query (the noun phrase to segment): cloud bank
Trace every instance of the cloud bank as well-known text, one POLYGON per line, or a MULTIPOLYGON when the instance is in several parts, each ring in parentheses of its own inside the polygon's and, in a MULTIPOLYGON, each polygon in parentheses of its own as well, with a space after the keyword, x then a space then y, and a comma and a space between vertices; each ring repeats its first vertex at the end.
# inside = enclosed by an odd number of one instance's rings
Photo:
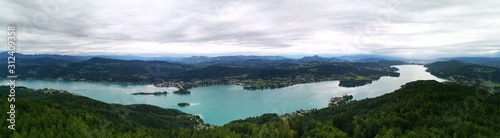
MULTIPOLYGON (((0 11, 5 14, 0 17, 0 23, 5 29, 7 25, 15 25, 18 29, 18 52, 35 54, 39 53, 77 55, 112 54, 147 55, 161 55, 165 56, 178 55, 308 55, 317 54, 332 55, 355 54, 379 54, 404 57, 421 58, 456 56, 485 56, 500 55, 500 8, 500 1, 482 0, 465 0, 461 1, 445 0, 425 1, 403 0, 384 0, 380 1, 362 0, 311 0, 307 1, 299 0, 219 0, 215 1, 197 0, 182 1, 176 0, 138 1, 127 0, 121 1, 101 0, 97 1, 41 0, 36 1, 26 0, 8 0, 0 3, 0 11)), ((1 43, 6 43, 6 39, 0 39, 1 43)))

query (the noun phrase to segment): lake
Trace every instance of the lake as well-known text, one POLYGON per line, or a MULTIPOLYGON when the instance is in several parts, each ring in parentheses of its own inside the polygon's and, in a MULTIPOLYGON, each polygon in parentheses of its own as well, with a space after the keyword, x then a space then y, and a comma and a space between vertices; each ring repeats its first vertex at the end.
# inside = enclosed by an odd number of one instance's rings
MULTIPOLYGON (((384 77, 370 84, 358 87, 350 88, 338 87, 339 81, 329 81, 295 85, 279 89, 250 91, 243 90, 242 86, 234 85, 222 85, 194 88, 190 90, 193 93, 189 95, 176 95, 172 94, 164 95, 131 95, 130 93, 145 91, 147 92, 160 91, 167 91, 171 92, 177 89, 172 87, 166 88, 159 88, 152 85, 121 84, 109 83, 92 83, 76 81, 40 80, 17 80, 18 85, 36 89, 47 88, 60 89, 65 90, 108 103, 131 104, 149 104, 167 108, 174 108, 188 113, 200 115, 206 123, 217 125, 223 125, 233 120, 242 119, 267 113, 276 113, 281 114, 290 113, 302 109, 322 108, 326 107, 330 98, 345 95, 343 94, 353 95, 355 99, 373 98, 393 91, 399 89, 401 85, 418 80, 430 80, 445 81, 436 77, 425 71, 426 68, 420 65, 402 65, 393 67, 399 67, 400 77, 384 77), (176 106, 181 102, 189 102, 192 106, 182 107, 176 106)), ((1 80, 1 84, 6 84, 9 80, 1 80)))

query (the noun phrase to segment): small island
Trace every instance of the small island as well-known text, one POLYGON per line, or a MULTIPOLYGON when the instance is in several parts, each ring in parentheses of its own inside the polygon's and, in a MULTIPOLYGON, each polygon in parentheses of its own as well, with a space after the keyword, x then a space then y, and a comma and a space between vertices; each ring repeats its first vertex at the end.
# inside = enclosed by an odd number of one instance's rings
POLYGON ((180 88, 179 90, 172 92, 175 94, 190 94, 192 93, 188 90, 186 89, 188 88, 180 88))
POLYGON ((181 107, 190 106, 190 103, 182 102, 184 103, 178 103, 177 105, 181 107))
POLYGON ((131 93, 131 95, 161 95, 168 94, 168 92, 166 91, 158 91, 154 92, 143 92, 131 93))
MULTIPOLYGON (((372 83, 372 80, 340 80, 339 85, 339 86, 348 88, 357 87, 372 83)), ((378 80, 379 78, 375 79, 373 80, 378 80)))

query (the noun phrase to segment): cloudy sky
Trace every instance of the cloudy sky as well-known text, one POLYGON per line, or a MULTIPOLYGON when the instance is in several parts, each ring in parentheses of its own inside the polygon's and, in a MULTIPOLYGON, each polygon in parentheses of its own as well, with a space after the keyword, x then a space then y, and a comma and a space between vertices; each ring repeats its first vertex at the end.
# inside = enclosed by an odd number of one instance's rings
MULTIPOLYGON (((394 56, 419 58, 457 56, 500 56, 500 1, 488 0, 436 0, 428 1, 406 0, 247 0, 175 0, 141 1, 82 0, 78 1, 62 0, 9 0, 0 2, 0 24, 6 29, 6 25, 16 25, 18 29, 18 52, 31 54, 39 53, 75 55, 97 55, 108 54, 185 56, 192 55, 311 55, 380 54, 394 56)), ((5 45, 6 39, 0 39, 5 45)))

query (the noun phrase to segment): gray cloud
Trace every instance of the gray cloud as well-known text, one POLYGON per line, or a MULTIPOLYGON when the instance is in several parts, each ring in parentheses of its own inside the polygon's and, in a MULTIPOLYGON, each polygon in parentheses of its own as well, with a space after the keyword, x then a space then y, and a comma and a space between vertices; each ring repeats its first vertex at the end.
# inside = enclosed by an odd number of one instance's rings
MULTIPOLYGON (((496 31, 500 26, 500 2, 481 0, 454 1, 450 0, 422 1, 400 0, 385 0, 381 1, 359 0, 306 1, 298 0, 257 0, 253 1, 231 0, 206 1, 202 0, 182 1, 113 1, 109 0, 93 1, 42 0, 38 1, 20 0, 8 0, 0 3, 0 12, 7 13, 0 17, 0 25, 5 26, 13 24, 19 27, 19 52, 26 53, 89 54, 117 54, 190 55, 228 55, 232 54, 265 55, 336 54, 385 54, 393 56, 412 57, 424 55, 430 57, 457 56, 478 56, 499 55, 500 43, 500 32, 496 31)), ((5 42, 4 38, 0 42, 5 42)))

